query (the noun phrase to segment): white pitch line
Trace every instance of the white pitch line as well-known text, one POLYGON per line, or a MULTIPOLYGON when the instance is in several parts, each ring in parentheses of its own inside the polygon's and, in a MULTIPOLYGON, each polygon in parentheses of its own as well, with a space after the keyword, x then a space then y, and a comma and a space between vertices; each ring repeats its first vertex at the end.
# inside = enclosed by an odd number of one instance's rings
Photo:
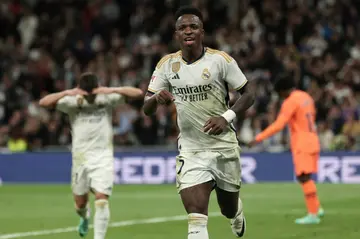
MULTIPOLYGON (((150 224, 168 222, 185 220, 187 219, 187 215, 177 215, 179 216, 162 217, 158 217, 145 219, 133 220, 114 222, 109 224, 109 227, 120 227, 136 225, 143 224, 150 224)), ((48 235, 64 233, 77 231, 77 227, 67 227, 65 228, 61 228, 46 230, 32 231, 15 233, 7 234, 0 235, 0 239, 5 239, 20 238, 36 236, 48 235)), ((213 212, 215 213, 209 213, 209 217, 210 216, 214 217, 222 215, 218 212, 213 212)), ((90 225, 90 228, 93 228, 93 225, 90 225)))
MULTIPOLYGON (((167 222, 186 220, 188 215, 176 215, 178 216, 162 217, 157 217, 145 219, 133 220, 121 221, 110 223, 108 227, 115 227, 113 228, 121 227, 137 225, 146 224, 162 223, 167 222)), ((6 234, 0 234, 0 239, 4 239, 21 238, 27 237, 57 234, 77 231, 77 227, 67 227, 63 228, 59 228, 55 229, 34 231, 22 232, 6 234)), ((258 214, 265 215, 263 214, 297 215, 301 215, 301 213, 305 213, 305 209, 295 209, 287 210, 282 210, 260 211, 249 211, 249 213, 254 214, 258 214)), ((338 211, 336 210, 325 210, 326 215, 357 215, 359 214, 356 210, 342 209, 338 211)), ((221 212, 212 212, 208 214, 210 217, 214 217, 221 216, 221 212)), ((93 225, 90 225, 90 228, 93 228, 93 225)))

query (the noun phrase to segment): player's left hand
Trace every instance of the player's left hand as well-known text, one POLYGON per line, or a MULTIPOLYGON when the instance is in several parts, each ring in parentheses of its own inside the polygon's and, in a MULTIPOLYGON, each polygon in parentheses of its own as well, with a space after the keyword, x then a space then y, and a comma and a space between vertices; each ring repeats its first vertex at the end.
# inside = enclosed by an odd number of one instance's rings
POLYGON ((113 93, 113 89, 109 87, 97 87, 99 88, 95 88, 92 92, 94 94, 109 94, 113 93))
POLYGON ((224 117, 220 116, 213 116, 215 117, 211 117, 204 125, 204 132, 206 132, 210 135, 218 135, 222 133, 228 125, 229 124, 224 117))

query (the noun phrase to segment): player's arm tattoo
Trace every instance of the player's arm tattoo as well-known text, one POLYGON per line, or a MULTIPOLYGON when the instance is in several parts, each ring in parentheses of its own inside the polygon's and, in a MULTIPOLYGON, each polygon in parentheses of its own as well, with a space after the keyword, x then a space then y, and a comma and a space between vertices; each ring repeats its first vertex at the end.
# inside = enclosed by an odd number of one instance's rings
POLYGON ((236 114, 237 116, 241 116, 245 111, 253 105, 255 99, 255 95, 249 88, 249 82, 248 82, 239 90, 238 91, 241 95, 242 96, 238 99, 237 100, 231 108, 236 114))

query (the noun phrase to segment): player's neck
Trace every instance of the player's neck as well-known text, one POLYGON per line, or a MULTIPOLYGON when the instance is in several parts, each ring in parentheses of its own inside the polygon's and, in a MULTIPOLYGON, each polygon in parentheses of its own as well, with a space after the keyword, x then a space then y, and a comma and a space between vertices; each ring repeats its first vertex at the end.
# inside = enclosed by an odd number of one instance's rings
POLYGON ((205 48, 201 45, 202 46, 198 48, 194 48, 186 51, 187 50, 182 50, 181 52, 183 60, 188 64, 191 64, 200 59, 205 53, 205 48))

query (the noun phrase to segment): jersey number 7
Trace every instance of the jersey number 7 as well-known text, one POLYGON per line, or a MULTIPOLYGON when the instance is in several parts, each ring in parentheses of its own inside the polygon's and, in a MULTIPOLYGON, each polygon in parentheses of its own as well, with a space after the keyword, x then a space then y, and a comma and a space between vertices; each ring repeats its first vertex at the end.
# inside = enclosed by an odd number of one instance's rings
POLYGON ((179 159, 179 161, 181 164, 179 169, 177 173, 178 174, 180 174, 184 165, 184 160, 183 159, 179 159))

